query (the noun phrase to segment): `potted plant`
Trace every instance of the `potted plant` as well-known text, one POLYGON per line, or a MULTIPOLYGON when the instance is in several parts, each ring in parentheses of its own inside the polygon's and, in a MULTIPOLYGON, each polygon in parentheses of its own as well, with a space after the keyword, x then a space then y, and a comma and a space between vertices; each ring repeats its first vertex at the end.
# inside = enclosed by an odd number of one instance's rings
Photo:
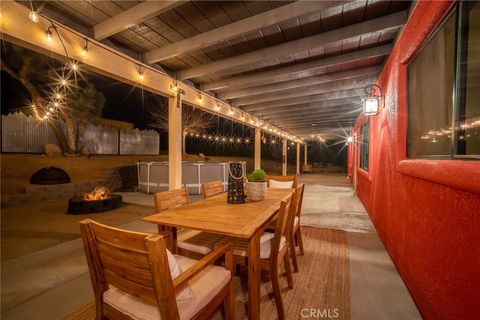
POLYGON ((260 169, 257 169, 247 176, 246 189, 246 194, 248 199, 252 201, 259 201, 263 200, 267 192, 267 183, 268 182, 264 181, 266 174, 264 170, 260 169))

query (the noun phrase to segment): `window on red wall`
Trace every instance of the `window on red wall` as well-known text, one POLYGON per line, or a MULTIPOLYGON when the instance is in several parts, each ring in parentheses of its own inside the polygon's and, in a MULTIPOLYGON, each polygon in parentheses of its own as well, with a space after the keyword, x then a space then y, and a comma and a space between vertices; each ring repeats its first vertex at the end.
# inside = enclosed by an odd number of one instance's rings
POLYGON ((369 169, 369 121, 368 121, 362 126, 361 131, 361 136, 360 157, 360 166, 363 170, 368 171, 369 169))
POLYGON ((480 158, 480 3, 464 1, 458 4, 430 38, 408 66, 408 120, 407 155, 411 158, 426 157, 451 158, 462 157, 480 158))

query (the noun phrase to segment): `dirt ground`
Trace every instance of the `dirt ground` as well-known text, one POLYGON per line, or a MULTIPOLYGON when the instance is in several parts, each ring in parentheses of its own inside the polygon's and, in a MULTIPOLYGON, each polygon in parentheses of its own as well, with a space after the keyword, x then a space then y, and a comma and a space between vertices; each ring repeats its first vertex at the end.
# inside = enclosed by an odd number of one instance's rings
POLYGON ((111 211, 101 213, 78 215, 66 214, 68 199, 61 200, 51 200, 38 203, 33 202, 13 207, 2 208, 1 217, 1 260, 4 261, 59 244, 60 243, 76 239, 80 237, 80 233, 78 222, 84 219, 89 218, 108 225, 117 226, 129 223, 140 218, 154 213, 153 207, 142 206, 129 204, 124 203, 122 208, 111 211))

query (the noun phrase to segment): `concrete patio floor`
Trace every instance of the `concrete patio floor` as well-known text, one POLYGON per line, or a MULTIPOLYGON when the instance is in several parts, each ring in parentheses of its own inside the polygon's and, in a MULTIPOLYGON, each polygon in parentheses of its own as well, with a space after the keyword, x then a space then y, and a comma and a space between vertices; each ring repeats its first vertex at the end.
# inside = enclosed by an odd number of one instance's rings
MULTIPOLYGON (((350 266, 350 295, 352 319, 421 319, 420 315, 404 284, 376 232, 364 208, 347 183, 344 175, 337 174, 327 175, 305 175, 300 178, 306 185, 302 218, 302 224, 306 225, 343 230, 347 232, 350 266)), ((2 319, 20 320, 25 319, 60 319, 94 299, 81 241, 77 239, 2 263, 2 319)), ((153 204, 152 196, 140 193, 124 193, 124 202, 146 205, 153 204)), ((137 220, 122 227, 133 230, 156 232, 156 226, 137 220)), ((317 308, 320 306, 306 306, 306 308, 317 308)), ((199 197, 192 197, 195 201, 199 197)))

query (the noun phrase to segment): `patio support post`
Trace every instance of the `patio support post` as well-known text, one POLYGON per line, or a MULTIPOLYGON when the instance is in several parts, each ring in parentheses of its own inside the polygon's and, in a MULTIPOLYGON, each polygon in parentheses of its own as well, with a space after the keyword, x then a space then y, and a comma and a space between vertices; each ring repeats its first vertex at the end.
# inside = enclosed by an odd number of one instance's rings
POLYGON ((296 174, 299 175, 300 173, 300 161, 301 163, 300 154, 300 149, 301 147, 300 143, 297 143, 296 146, 296 174))
POLYGON ((255 137, 254 156, 254 169, 260 169, 261 167, 261 129, 257 127, 256 129, 255 127, 255 137))
POLYGON ((168 100, 168 139, 169 183, 169 190, 174 190, 182 187, 182 107, 177 107, 176 97, 170 97, 168 100))
POLYGON ((308 163, 307 156, 308 152, 307 147, 308 147, 306 143, 305 142, 304 149, 304 164, 307 165, 308 163))
POLYGON ((283 139, 282 152, 282 175, 285 176, 287 175, 287 142, 288 144, 287 138, 285 138, 283 139))

